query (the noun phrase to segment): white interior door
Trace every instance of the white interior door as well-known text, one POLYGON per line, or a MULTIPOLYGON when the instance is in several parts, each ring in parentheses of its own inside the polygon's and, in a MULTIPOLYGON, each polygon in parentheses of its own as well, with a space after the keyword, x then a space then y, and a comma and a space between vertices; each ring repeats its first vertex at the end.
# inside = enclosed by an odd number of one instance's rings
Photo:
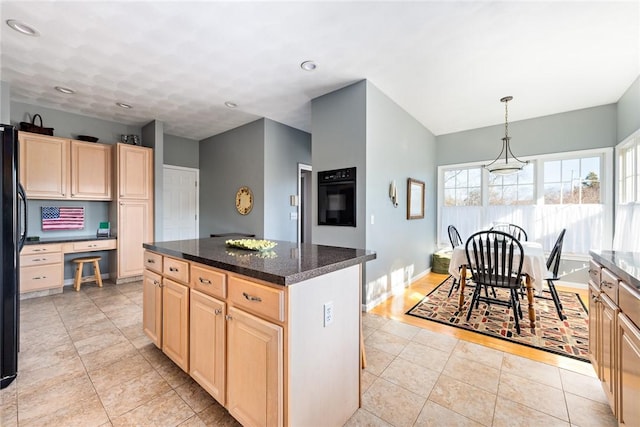
POLYGON ((174 240, 195 239, 199 238, 199 191, 198 187, 199 175, 199 170, 196 169, 165 165, 163 176, 163 189, 164 209, 163 216, 164 220, 163 229, 163 240, 168 241, 174 240))

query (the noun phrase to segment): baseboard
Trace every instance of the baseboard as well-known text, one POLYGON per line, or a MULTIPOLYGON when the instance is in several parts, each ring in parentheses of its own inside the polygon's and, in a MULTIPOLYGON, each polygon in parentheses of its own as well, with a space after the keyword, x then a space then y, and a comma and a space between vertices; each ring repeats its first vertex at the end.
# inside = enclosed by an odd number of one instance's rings
MULTIPOLYGON (((74 278, 68 278, 70 279, 65 279, 63 282, 63 286, 73 286, 74 282, 74 278)), ((108 273, 102 273, 101 276, 102 280, 108 279, 110 278, 110 274, 108 273)))
MULTIPOLYGON (((361 311, 366 312, 385 301, 394 295, 400 292, 393 293, 395 292, 388 291, 379 296, 375 299, 361 305, 361 311)), ((422 272, 412 277, 408 280, 403 283, 403 291, 414 282, 425 276, 431 272, 431 266, 422 272)))

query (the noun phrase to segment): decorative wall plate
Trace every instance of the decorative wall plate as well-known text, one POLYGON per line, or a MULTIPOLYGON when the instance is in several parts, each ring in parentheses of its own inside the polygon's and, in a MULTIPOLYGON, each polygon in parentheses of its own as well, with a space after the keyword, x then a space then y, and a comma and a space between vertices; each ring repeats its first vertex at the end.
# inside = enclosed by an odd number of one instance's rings
POLYGON ((253 196, 252 192, 248 187, 244 186, 239 188, 236 194, 236 202, 235 200, 237 210, 241 215, 245 215, 249 214, 252 209, 253 205, 253 196))

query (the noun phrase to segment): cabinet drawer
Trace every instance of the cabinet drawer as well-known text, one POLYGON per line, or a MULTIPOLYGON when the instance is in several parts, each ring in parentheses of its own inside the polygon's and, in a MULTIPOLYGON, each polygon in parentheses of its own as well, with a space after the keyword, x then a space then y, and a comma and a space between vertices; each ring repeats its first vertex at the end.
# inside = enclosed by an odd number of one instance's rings
POLYGON ((59 287, 63 285, 62 281, 63 267, 62 263, 38 266, 32 266, 20 268, 20 293, 52 288, 59 287))
POLYGON ((599 286, 600 286, 601 280, 601 271, 602 267, 597 263, 591 259, 588 272, 590 280, 595 284, 599 286))
POLYGON ((636 326, 640 327, 640 292, 624 282, 619 282, 619 304, 620 309, 636 326))
POLYGON ((92 251, 99 250, 115 249, 116 245, 116 240, 94 240, 96 241, 91 241, 77 242, 73 243, 73 247, 72 248, 74 252, 92 251))
POLYGON ((48 253, 44 252, 46 253, 27 255, 20 255, 20 267, 36 266, 41 265, 55 264, 59 264, 63 262, 63 257, 62 253, 48 253))
POLYGON ((601 269, 601 279, 600 286, 602 292, 606 293, 613 302, 617 304, 618 302, 618 277, 614 275, 606 269, 601 269))
POLYGON ((162 273, 163 269, 162 260, 163 262, 163 257, 160 255, 153 252, 145 251, 144 256, 144 262, 145 268, 154 271, 158 273, 162 273))
POLYGON ((226 274, 209 268, 192 264, 190 273, 191 277, 191 287, 213 297, 226 298, 226 274))
POLYGON ((163 275, 185 284, 189 284, 189 266, 188 262, 168 257, 163 257, 162 268, 163 275))
POLYGON ((21 255, 35 254, 48 253, 62 252, 62 244, 41 244, 39 245, 25 245, 21 251, 21 255))
POLYGON ((234 304, 256 314, 268 317, 281 322, 285 322, 284 291, 255 283, 235 277, 229 277, 228 293, 229 295, 228 300, 234 304))

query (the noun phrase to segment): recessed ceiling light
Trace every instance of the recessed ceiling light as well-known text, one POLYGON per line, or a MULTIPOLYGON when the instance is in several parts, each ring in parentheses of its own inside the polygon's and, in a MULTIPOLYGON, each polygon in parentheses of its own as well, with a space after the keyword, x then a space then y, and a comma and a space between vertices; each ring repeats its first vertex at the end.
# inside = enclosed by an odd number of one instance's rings
POLYGON ((237 104, 233 102, 229 101, 227 101, 223 104, 227 107, 230 108, 236 108, 237 106, 237 104))
POLYGON ((132 105, 120 102, 116 102, 116 105, 122 108, 127 109, 131 109, 133 108, 132 105))
POLYGON ((16 31, 20 32, 22 34, 35 37, 37 37, 41 34, 37 30, 32 27, 17 20, 10 19, 6 21, 7 25, 16 31))
POLYGON ((64 94, 74 94, 75 92, 75 90, 65 87, 59 86, 55 86, 55 90, 64 94))
POLYGON ((316 69, 317 67, 317 66, 314 61, 312 61, 308 60, 310 61, 305 61, 300 64, 300 66, 303 70, 308 71, 312 71, 316 69))

